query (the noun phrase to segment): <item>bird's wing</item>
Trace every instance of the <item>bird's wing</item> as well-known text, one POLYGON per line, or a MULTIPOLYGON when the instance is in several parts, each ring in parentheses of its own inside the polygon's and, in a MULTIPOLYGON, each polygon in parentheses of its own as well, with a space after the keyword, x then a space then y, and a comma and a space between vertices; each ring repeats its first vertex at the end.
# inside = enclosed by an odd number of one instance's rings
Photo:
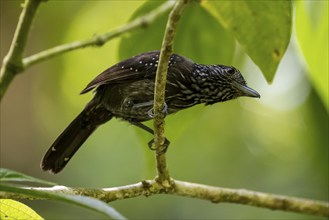
POLYGON ((86 86, 86 88, 82 90, 80 94, 84 94, 101 85, 112 83, 121 83, 128 82, 132 80, 145 78, 150 77, 150 78, 155 77, 157 67, 159 58, 159 51, 153 51, 149 52, 143 53, 123 61, 107 69, 100 74, 86 86))

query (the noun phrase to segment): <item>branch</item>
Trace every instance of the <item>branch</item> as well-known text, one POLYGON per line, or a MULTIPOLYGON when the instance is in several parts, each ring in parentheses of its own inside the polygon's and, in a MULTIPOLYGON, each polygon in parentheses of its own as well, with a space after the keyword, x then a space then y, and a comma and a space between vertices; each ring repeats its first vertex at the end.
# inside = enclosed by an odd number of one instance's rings
MULTIPOLYGON (((329 204, 324 202, 285 196, 264 193, 240 189, 234 189, 217 187, 181 181, 176 180, 172 180, 172 185, 168 186, 165 186, 156 180, 146 180, 139 183, 111 188, 96 189, 80 188, 69 188, 64 186, 46 187, 33 187, 28 189, 31 189, 46 192, 59 193, 63 193, 71 195, 82 195, 92 197, 108 203, 113 201, 142 196, 146 196, 146 197, 158 194, 170 194, 179 196, 196 198, 210 201, 214 203, 232 203, 267 208, 273 210, 279 210, 319 216, 329 217, 329 204)), ((0 192, 0 198, 13 199, 43 199, 39 197, 33 197, 16 193, 0 192)))
MULTIPOLYGON (((124 33, 134 30, 138 28, 145 27, 152 23, 158 17, 173 7, 175 3, 174 1, 168 1, 163 4, 149 13, 134 20, 124 25, 117 27, 116 29, 101 35, 95 35, 94 37, 61 45, 51 48, 30 56, 25 58, 22 60, 23 47, 14 54, 18 53, 19 56, 14 56, 13 60, 9 62, 4 61, 4 64, 1 70, 0 83, 0 100, 1 100, 6 90, 10 84, 15 75, 20 72, 33 65, 56 56, 63 54, 67 52, 87 47, 94 46, 101 46, 107 42, 112 39, 120 36, 124 33), (15 71, 13 74, 10 70, 15 69, 15 71), (5 65, 7 62, 12 66, 5 65)), ((21 43, 21 38, 16 39, 14 38, 11 49, 18 45, 21 43)), ((34 3, 42 0, 28 0, 29 3, 34 3)), ((10 50, 7 56, 9 59, 12 50, 10 50)), ((26 34, 24 41, 24 47, 25 45, 27 36, 26 34)), ((23 9, 21 18, 25 14, 23 9)), ((17 30, 19 29, 20 23, 18 24, 17 30)), ((26 6, 26 10, 31 7, 26 6)), ((26 27, 26 24, 21 26, 26 27)), ((31 17, 25 18, 27 19, 31 17)))
POLYGON ((39 5, 42 0, 26 0, 23 7, 12 42, 8 53, 3 61, 3 65, 0 71, 0 102, 2 98, 13 79, 16 75, 24 70, 22 59, 31 25, 36 13, 37 9, 39 5))
POLYGON ((168 18, 161 49, 158 68, 157 69, 155 82, 154 101, 154 112, 155 116, 154 125, 154 138, 156 149, 156 156, 158 177, 157 180, 161 183, 168 186, 170 185, 170 179, 169 172, 167 168, 166 157, 165 153, 163 153, 166 149, 165 143, 164 128, 164 120, 165 114, 163 113, 165 98, 165 90, 167 74, 169 59, 172 53, 173 49, 173 44, 174 38, 176 31, 177 25, 185 5, 190 1, 188 0, 178 0, 175 5, 170 14, 168 18))
POLYGON ((289 211, 299 213, 316 215, 321 216, 325 216, 329 217, 329 204, 324 202, 317 201, 285 196, 271 194, 253 191, 242 189, 233 189, 216 187, 199 184, 192 183, 180 181, 175 181, 176 189, 176 195, 178 195, 208 200, 214 203, 221 203, 225 202, 252 206, 259 207, 268 208, 272 210, 276 210, 289 211))
POLYGON ((147 27, 149 25, 157 18, 161 15, 166 12, 174 6, 174 1, 168 1, 163 4, 149 13, 143 16, 139 17, 128 23, 124 25, 118 27, 114 30, 100 35, 95 35, 94 37, 83 40, 73 42, 57 46, 28 57, 23 59, 24 67, 28 67, 32 65, 55 56, 74 50, 81 49, 86 47, 97 46, 101 46, 110 40, 114 38, 118 37, 124 33, 143 27, 147 27))

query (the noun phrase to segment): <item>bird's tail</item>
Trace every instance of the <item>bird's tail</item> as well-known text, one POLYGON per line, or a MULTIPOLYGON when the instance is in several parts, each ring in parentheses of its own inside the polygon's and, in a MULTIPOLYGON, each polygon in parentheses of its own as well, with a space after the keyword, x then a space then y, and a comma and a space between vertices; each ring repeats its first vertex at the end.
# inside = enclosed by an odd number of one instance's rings
POLYGON ((89 103, 86 107, 69 125, 59 136, 51 146, 46 153, 42 160, 41 164, 41 168, 45 171, 49 171, 55 174, 61 171, 66 165, 80 147, 86 140, 95 130, 98 126, 110 120, 113 116, 111 113, 101 106, 97 106, 89 103))

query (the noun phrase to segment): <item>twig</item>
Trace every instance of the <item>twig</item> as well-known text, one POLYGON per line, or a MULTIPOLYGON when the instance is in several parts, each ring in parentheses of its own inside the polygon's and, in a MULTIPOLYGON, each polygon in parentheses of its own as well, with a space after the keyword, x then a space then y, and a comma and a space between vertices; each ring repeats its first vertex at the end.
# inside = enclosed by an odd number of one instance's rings
POLYGON ((3 64, 0 71, 0 102, 10 84, 14 78, 18 73, 22 72, 24 68, 23 64, 22 59, 31 25, 36 13, 37 9, 39 5, 42 0, 26 0, 23 7, 17 26, 9 51, 3 61, 3 64))
MULTIPOLYGON (((214 203, 229 203, 240 204, 257 207, 261 207, 276 210, 288 211, 298 213, 329 217, 329 204, 325 202, 271 194, 240 189, 234 189, 217 187, 187 182, 176 180, 172 180, 172 185, 168 187, 155 180, 147 180, 142 182, 134 184, 111 188, 96 189, 80 188, 71 188, 63 186, 47 187, 34 187, 30 188, 38 191, 63 193, 71 195, 81 195, 88 196, 107 202, 142 196, 146 196, 146 197, 158 194, 170 194, 179 196, 196 198, 210 201, 214 203)), ((15 199, 41 199, 43 198, 28 196, 23 194, 19 194, 4 192, 0 192, 0 198, 15 199)))
POLYGON ((124 25, 118 27, 114 30, 100 35, 95 35, 94 37, 83 40, 73 42, 57 46, 28 57, 23 59, 24 67, 28 67, 44 60, 70 51, 92 46, 101 46, 110 40, 121 35, 126 32, 134 30, 141 27, 145 27, 152 23, 155 19, 172 8, 175 2, 173 1, 168 1, 163 4, 149 13, 143 16, 139 17, 128 23, 124 25))
POLYGON ((175 5, 170 14, 168 18, 163 40, 160 54, 159 63, 157 70, 155 82, 154 107, 155 120, 154 121, 154 137, 156 149, 156 156, 158 177, 157 180, 164 185, 169 186, 170 184, 170 178, 168 168, 167 170, 166 156, 164 152, 166 147, 165 145, 164 126, 164 119, 165 115, 163 113, 165 98, 165 89, 167 74, 169 59, 171 55, 173 50, 172 48, 177 25, 185 5, 190 1, 188 0, 178 0, 175 5))

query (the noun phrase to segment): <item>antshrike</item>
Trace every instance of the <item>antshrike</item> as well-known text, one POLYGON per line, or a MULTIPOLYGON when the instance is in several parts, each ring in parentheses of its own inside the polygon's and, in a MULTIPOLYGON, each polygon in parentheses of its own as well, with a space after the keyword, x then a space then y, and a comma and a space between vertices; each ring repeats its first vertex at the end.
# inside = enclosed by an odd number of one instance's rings
MULTIPOLYGON (((45 155, 41 164, 42 169, 54 173, 60 172, 87 138, 93 133, 98 126, 110 120, 114 117, 122 119, 147 131, 153 134, 153 130, 141 123, 145 121, 152 119, 152 111, 154 96, 154 92, 155 76, 159 59, 159 51, 153 51, 140 54, 129 59, 123 61, 107 69, 90 82, 81 94, 86 93, 96 88, 94 97, 55 141, 45 155)), ((258 93, 252 89, 246 86, 246 82, 240 72, 232 66, 216 65, 204 65, 195 63, 191 60, 177 54, 173 54, 170 59, 167 77, 165 99, 165 113, 171 114, 186 108, 202 103, 208 105, 233 99, 241 96, 256 97, 261 97, 258 93)))

